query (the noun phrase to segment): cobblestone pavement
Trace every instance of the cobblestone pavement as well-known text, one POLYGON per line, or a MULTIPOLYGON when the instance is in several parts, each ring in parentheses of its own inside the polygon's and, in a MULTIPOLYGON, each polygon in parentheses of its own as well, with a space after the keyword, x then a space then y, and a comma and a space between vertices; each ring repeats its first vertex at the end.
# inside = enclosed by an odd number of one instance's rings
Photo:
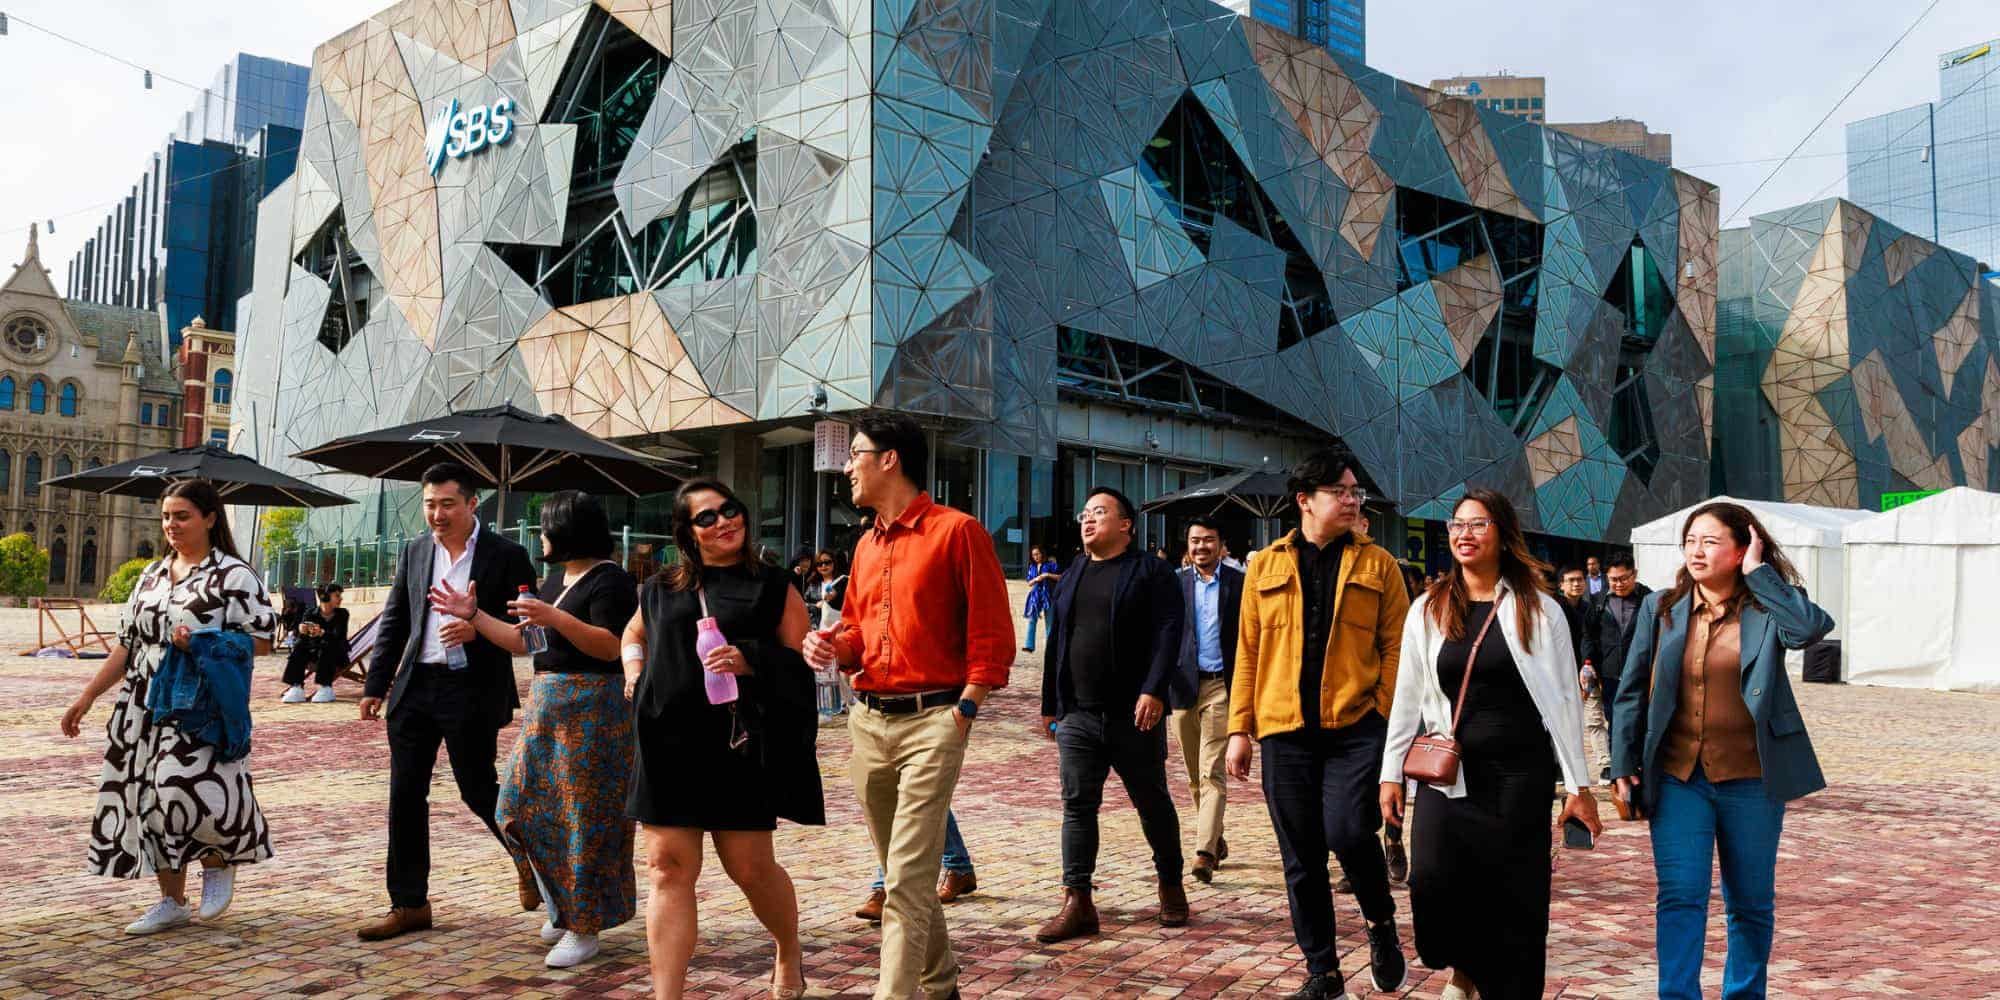
MULTIPOLYGON (((148 939, 124 938, 120 929, 156 899, 151 882, 118 882, 81 874, 110 694, 91 713, 82 739, 62 740, 55 724, 92 664, 15 657, 8 642, 0 676, 0 997, 648 997, 642 919, 605 933, 603 957, 569 972, 544 969, 537 917, 517 912, 511 873, 499 848, 459 804, 443 766, 433 794, 435 932, 372 945, 355 940, 353 926, 382 912, 387 758, 382 726, 356 721, 356 687, 343 681, 337 705, 281 705, 276 658, 261 661, 254 698, 256 791, 270 822, 276 858, 241 871, 234 908, 221 919, 148 939)), ((1992 791, 2000 782, 2000 697, 1810 685, 1799 692, 1832 787, 1792 808, 1782 844, 1773 996, 2000 997, 2000 811, 1992 791)), ((1031 933, 1058 905, 1060 812, 1054 747, 1035 730, 1039 664, 1028 656, 979 722, 955 805, 979 871, 980 891, 947 909, 968 997, 1280 996, 1304 975, 1289 929, 1277 852, 1255 782, 1233 785, 1228 828, 1233 855, 1212 887, 1189 882, 1194 922, 1174 931, 1153 924, 1150 865, 1133 811, 1115 788, 1108 792, 1098 890, 1107 933, 1095 939, 1042 947, 1031 933)), ((1566 852, 1558 872, 1549 949, 1549 996, 1637 998, 1652 995, 1652 880, 1644 829, 1614 821, 1595 852, 1566 852)), ((877 932, 850 917, 875 867, 844 771, 849 746, 843 725, 820 731, 829 826, 780 829, 779 851, 797 884, 808 971, 817 995, 870 996, 875 978, 877 932)), ((772 950, 745 903, 711 858, 701 877, 703 931, 691 975, 691 996, 763 997, 772 950)), ((1359 992, 1367 956, 1356 910, 1343 900, 1340 926, 1344 968, 1359 992)), ((1719 896, 1710 925, 1709 996, 1719 983, 1722 935, 1719 896)), ((1437 997, 1446 978, 1415 966, 1406 996, 1437 997)), ((1191 820, 1178 767, 1172 781, 1191 820)))

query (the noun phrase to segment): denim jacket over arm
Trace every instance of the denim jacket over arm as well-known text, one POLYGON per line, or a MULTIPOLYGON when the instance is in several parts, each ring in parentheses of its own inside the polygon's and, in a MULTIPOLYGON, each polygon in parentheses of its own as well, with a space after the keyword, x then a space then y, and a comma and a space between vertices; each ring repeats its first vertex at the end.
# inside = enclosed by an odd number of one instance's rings
POLYGON ((249 709, 249 686, 254 658, 253 636, 240 631, 206 628, 192 632, 187 652, 171 644, 149 688, 147 706, 155 724, 171 725, 193 739, 216 748, 217 758, 224 762, 243 759, 250 751, 251 720, 249 709))

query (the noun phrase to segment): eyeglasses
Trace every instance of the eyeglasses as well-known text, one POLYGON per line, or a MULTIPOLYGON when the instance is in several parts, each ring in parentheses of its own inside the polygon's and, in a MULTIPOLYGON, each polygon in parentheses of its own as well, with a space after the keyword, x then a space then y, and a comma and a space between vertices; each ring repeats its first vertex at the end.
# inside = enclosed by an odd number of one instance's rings
POLYGON ((731 500, 715 508, 703 511, 692 518, 690 523, 699 528, 706 529, 714 527, 720 520, 727 519, 733 520, 743 517, 746 511, 741 503, 731 500))
POLYGON ((833 560, 827 559, 829 560, 820 560, 815 564, 820 567, 830 567, 834 565, 833 560))
POLYGON ((883 452, 888 449, 876 448, 850 448, 848 454, 849 461, 852 461, 862 455, 867 454, 878 454, 883 452))
POLYGON ((1076 517, 1077 523, 1085 523, 1092 520, 1105 519, 1115 516, 1123 516, 1116 508, 1097 506, 1083 509, 1076 517))
POLYGON ((1358 503, 1365 503, 1369 496, 1366 490, 1358 487, 1336 487, 1323 487, 1316 491, 1331 494, 1337 501, 1358 503))
POLYGON ((1447 529, 1449 534, 1458 534, 1485 535, 1493 526, 1492 520, 1487 518, 1473 518, 1471 519, 1454 519, 1447 522, 1447 529))

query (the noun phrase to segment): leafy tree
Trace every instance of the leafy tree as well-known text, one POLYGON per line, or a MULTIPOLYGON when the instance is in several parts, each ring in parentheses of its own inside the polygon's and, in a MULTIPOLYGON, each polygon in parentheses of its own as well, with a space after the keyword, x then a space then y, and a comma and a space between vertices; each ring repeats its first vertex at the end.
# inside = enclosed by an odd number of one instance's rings
POLYGON ((268 553, 296 548, 300 543, 300 534, 308 515, 304 509, 286 507, 267 510, 262 514, 261 521, 263 531, 262 546, 268 553))
POLYGON ((22 599, 44 595, 47 591, 50 562, 49 553, 37 545, 33 538, 25 533, 18 532, 0 539, 0 594, 22 599))
POLYGON ((102 601, 122 604, 130 599, 131 594, 144 570, 153 560, 142 558, 135 558, 122 564, 111 574, 99 596, 102 601))

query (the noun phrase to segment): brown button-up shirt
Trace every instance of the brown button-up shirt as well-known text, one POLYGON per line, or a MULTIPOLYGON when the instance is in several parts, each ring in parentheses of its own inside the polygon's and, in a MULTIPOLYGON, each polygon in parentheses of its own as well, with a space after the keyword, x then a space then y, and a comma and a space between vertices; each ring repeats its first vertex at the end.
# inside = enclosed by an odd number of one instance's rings
POLYGON ((1682 661, 1678 704, 1662 744, 1661 759, 1664 771, 1684 781, 1690 778, 1697 762, 1710 782, 1762 777, 1754 721, 1742 695, 1740 613, 1745 596, 1740 594, 1720 604, 1710 604, 1697 596, 1682 661))

